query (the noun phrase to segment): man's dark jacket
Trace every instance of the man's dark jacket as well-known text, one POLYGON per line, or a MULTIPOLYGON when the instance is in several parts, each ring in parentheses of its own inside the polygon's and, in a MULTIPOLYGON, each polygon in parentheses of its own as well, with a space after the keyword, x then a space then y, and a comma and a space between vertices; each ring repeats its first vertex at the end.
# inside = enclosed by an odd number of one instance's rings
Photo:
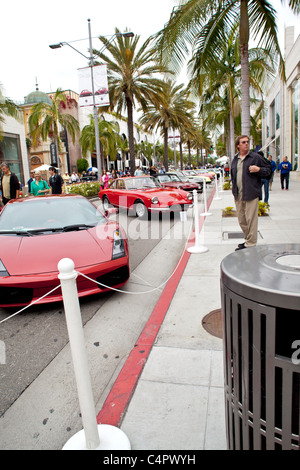
MULTIPOLYGON (((271 167, 270 162, 263 157, 258 154, 254 152, 249 152, 244 159, 243 164, 242 185, 243 189, 242 194, 242 200, 248 201, 252 200, 256 198, 261 198, 261 179, 269 177, 271 173, 271 167), (259 172, 254 173, 250 173, 249 168, 250 165, 255 165, 261 168, 259 172)), ((236 154, 232 161, 231 168, 231 174, 232 192, 235 199, 239 198, 238 197, 237 180, 237 172, 238 154, 236 154)))
MULTIPOLYGON (((11 172, 10 183, 10 199, 15 199, 16 197, 16 191, 20 190, 20 184, 18 178, 15 174, 11 172)), ((2 193, 2 198, 3 196, 3 190, 2 185, 3 175, 1 176, 0 185, 0 189, 2 193)))

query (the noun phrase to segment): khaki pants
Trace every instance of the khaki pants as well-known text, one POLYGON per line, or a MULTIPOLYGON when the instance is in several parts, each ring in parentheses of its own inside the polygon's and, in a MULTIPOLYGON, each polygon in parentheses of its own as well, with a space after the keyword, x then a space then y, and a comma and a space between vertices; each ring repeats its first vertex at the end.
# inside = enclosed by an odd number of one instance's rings
POLYGON ((250 201, 242 201, 241 196, 239 196, 237 200, 235 200, 236 207, 239 224, 244 234, 246 247, 256 246, 257 241, 258 219, 258 206, 259 198, 254 199, 250 201))

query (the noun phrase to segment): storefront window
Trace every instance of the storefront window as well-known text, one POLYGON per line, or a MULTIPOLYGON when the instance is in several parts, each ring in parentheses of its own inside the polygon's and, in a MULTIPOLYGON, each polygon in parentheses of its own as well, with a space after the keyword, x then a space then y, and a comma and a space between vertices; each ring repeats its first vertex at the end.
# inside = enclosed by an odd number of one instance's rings
POLYGON ((299 123, 299 79, 294 84, 292 88, 292 150, 291 161, 293 169, 294 170, 298 168, 299 142, 298 143, 299 123))
POLYGON ((0 142, 0 163, 4 162, 8 163, 12 172, 16 174, 19 179, 19 181, 23 182, 23 173, 21 161, 21 155, 20 140, 19 135, 4 133, 3 138, 0 142))

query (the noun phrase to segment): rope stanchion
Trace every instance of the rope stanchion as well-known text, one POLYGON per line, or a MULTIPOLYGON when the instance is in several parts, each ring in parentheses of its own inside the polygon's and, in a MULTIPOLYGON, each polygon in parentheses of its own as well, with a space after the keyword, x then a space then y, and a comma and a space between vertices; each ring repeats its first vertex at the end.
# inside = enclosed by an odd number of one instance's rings
POLYGON ((203 253, 209 250, 207 249, 209 248, 200 245, 199 221, 198 203, 197 192, 197 191, 193 189, 194 207, 195 227, 195 245, 186 249, 190 253, 203 253))
POLYGON ((97 425, 96 415, 91 382, 88 365, 83 329, 82 320, 78 298, 78 293, 76 283, 77 273, 74 269, 74 262, 68 258, 64 258, 58 263, 59 277, 61 284, 62 293, 70 344, 77 387, 83 425, 84 429, 80 431, 70 438, 64 446, 62 450, 106 450, 110 449, 119 450, 131 450, 130 442, 127 437, 119 428, 108 425, 97 425))

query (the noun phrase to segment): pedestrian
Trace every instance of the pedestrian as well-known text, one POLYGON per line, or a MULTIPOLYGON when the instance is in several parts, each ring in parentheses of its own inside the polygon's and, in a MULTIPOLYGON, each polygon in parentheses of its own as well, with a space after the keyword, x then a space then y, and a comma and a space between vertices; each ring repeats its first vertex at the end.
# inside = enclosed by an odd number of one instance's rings
POLYGON ((30 173, 30 178, 27 183, 28 189, 28 193, 29 195, 31 191, 30 190, 30 186, 32 181, 34 181, 34 177, 35 173, 34 170, 31 170, 30 173))
POLYGON ((108 188, 109 182, 109 174, 105 171, 107 170, 103 170, 102 179, 101 177, 102 184, 104 188, 104 189, 108 188))
POLYGON ((258 203, 261 196, 261 177, 269 178, 271 174, 271 168, 269 162, 258 154, 249 150, 249 136, 242 135, 237 138, 235 143, 238 150, 232 161, 231 168, 232 191, 235 201, 238 219, 239 224, 244 234, 245 242, 238 245, 236 251, 246 248, 256 246, 257 240, 258 216, 258 203))
POLYGON ((49 186, 50 184, 52 194, 62 194, 62 190, 64 183, 64 181, 61 175, 57 174, 56 168, 54 167, 50 167, 49 170, 50 175, 49 182, 49 186))
POLYGON ((134 173, 134 176, 142 176, 143 174, 142 170, 141 170, 140 166, 138 166, 134 173))
MULTIPOLYGON (((269 207, 269 186, 270 180, 265 178, 262 178, 261 181, 261 186, 263 190, 264 194, 264 203, 266 203, 269 207)), ((260 149, 257 153, 263 157, 264 159, 264 154, 260 149)))
POLYGON ((2 175, 0 181, 0 187, 2 198, 3 205, 6 205, 9 200, 14 199, 19 197, 20 187, 20 183, 17 176, 12 172, 11 172, 9 168, 9 164, 3 162, 0 166, 2 171, 2 175))
POLYGON ((35 179, 31 184, 31 195, 36 196, 42 196, 48 194, 50 189, 46 181, 42 179, 41 174, 38 172, 36 172, 35 175, 35 179))
POLYGON ((277 168, 276 163, 272 158, 271 154, 270 156, 269 154, 268 159, 270 161, 271 165, 272 174, 271 178, 269 182, 269 191, 271 191, 271 189, 274 177, 275 172, 277 168))
POLYGON ((283 160, 279 165, 280 176, 281 182, 281 189, 284 190, 284 185, 285 187, 285 189, 288 190, 289 188, 289 176, 291 169, 292 171, 292 166, 290 162, 288 160, 286 155, 283 159, 283 160))

